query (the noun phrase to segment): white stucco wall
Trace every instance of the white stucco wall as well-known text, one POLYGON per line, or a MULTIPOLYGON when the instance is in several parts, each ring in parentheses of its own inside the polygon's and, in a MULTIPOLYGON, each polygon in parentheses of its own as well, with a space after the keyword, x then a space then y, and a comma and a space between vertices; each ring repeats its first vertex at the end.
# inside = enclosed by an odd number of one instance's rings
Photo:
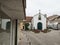
POLYGON ((6 24, 9 20, 10 22, 10 19, 2 19, 2 23, 1 28, 5 30, 6 30, 6 24))
POLYGON ((57 29, 58 28, 57 24, 58 26, 58 22, 52 22, 54 21, 50 22, 49 20, 48 25, 48 27, 50 27, 54 29, 57 29))
POLYGON ((31 22, 29 22, 29 26, 28 27, 30 31, 31 28, 31 22))
POLYGON ((39 14, 37 14, 33 17, 32 22, 32 26, 33 24, 32 28, 36 27, 34 28, 37 29, 37 25, 39 21, 40 22, 42 23, 42 30, 46 29, 46 16, 45 18, 43 14, 41 14, 41 20, 38 19, 39 14))

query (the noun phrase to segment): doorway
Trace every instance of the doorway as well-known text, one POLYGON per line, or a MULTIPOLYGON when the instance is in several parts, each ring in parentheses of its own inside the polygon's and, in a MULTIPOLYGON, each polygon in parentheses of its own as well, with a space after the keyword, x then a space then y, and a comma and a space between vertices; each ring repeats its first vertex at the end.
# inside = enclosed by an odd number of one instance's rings
POLYGON ((40 22, 38 22, 37 26, 38 30, 42 30, 42 23, 40 22))

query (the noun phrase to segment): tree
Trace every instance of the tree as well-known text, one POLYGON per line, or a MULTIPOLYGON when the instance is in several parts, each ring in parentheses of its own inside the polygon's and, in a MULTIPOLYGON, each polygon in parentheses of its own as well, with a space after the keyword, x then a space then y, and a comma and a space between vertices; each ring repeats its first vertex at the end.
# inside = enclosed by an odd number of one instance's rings
POLYGON ((28 25, 29 27, 29 23, 25 23, 25 30, 29 30, 28 25))

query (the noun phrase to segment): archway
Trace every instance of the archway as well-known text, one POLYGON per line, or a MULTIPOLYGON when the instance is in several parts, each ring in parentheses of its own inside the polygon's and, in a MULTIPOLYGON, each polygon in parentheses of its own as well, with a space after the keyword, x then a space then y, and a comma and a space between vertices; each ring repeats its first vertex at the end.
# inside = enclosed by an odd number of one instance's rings
POLYGON ((38 22, 37 27, 38 30, 42 30, 42 23, 40 22, 38 22))

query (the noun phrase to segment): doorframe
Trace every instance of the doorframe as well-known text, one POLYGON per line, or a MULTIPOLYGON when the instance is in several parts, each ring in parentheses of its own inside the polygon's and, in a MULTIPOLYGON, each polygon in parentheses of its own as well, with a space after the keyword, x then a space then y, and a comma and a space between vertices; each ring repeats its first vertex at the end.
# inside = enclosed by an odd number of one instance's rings
POLYGON ((17 45, 17 25, 18 27, 17 23, 18 25, 18 20, 16 19, 17 20, 12 20, 11 18, 11 28, 10 39, 10 45, 17 45))

